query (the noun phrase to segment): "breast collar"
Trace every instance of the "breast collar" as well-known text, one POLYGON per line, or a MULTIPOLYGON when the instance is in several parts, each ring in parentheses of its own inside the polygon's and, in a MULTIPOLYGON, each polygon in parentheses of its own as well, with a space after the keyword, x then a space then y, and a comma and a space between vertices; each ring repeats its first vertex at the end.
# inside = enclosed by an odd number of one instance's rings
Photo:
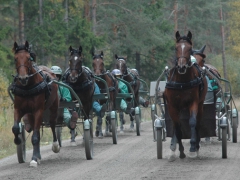
MULTIPOLYGON (((185 83, 181 83, 173 81, 169 80, 171 81, 166 82, 166 87, 164 88, 170 89, 183 90, 190 89, 197 86, 202 86, 201 89, 203 89, 203 79, 205 76, 205 74, 203 72, 195 62, 193 65, 193 67, 194 67, 198 70, 199 76, 194 79, 190 81, 185 83)), ((176 68, 175 68, 173 73, 172 75, 172 77, 175 72, 176 68)))

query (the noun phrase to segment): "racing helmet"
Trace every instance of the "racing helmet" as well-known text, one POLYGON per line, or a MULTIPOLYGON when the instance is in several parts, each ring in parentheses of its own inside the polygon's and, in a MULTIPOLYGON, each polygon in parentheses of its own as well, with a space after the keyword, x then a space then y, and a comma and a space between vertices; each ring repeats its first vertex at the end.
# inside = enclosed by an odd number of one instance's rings
POLYGON ((122 76, 122 74, 120 70, 118 69, 114 69, 112 72, 112 73, 114 76, 114 77, 118 76, 122 76))
POLYGON ((191 55, 191 62, 193 63, 197 63, 196 58, 195 57, 191 55))
POLYGON ((54 74, 58 75, 62 75, 62 69, 58 66, 52 66, 51 69, 54 74))

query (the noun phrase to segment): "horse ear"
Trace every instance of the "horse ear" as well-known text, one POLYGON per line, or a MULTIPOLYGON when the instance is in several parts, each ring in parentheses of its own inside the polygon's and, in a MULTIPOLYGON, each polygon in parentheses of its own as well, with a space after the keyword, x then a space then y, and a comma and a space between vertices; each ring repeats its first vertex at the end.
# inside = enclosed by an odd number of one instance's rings
POLYGON ((127 60, 127 56, 124 57, 125 61, 127 60))
POLYGON ((192 37, 192 34, 189 30, 187 36, 191 41, 192 37))
POLYGON ((118 59, 117 53, 116 55, 115 53, 115 58, 118 59))
POLYGON ((101 58, 105 57, 104 56, 103 51, 101 51, 101 58))
POLYGON ((18 47, 18 45, 15 41, 14 45, 13 50, 16 51, 18 47))
POLYGON ((95 55, 93 49, 92 51, 92 55, 94 58, 95 55))
POLYGON ((176 39, 179 39, 181 37, 179 31, 177 31, 175 35, 176 39))
POLYGON ((79 55, 81 55, 82 51, 82 47, 80 45, 79 47, 79 55))
POLYGON ((70 45, 69 50, 72 54, 72 46, 71 47, 70 45))
POLYGON ((201 53, 203 53, 205 49, 206 45, 204 45, 200 50, 201 53))
POLYGON ((26 50, 27 49, 28 51, 29 47, 29 44, 27 40, 25 43, 26 50))

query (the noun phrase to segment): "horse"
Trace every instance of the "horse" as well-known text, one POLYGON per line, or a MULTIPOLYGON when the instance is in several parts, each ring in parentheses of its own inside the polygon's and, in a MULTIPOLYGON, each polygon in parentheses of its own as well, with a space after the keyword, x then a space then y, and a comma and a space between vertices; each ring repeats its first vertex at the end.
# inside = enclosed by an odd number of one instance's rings
POLYGON ((32 159, 29 165, 36 168, 41 159, 40 148, 40 127, 42 123, 44 110, 49 109, 50 113, 49 122, 52 132, 53 137, 53 141, 52 148, 53 152, 58 153, 60 150, 55 131, 55 126, 58 113, 59 102, 58 93, 58 85, 53 83, 47 84, 52 80, 56 78, 55 74, 52 73, 50 69, 44 66, 37 66, 32 60, 30 54, 28 41, 26 41, 24 45, 19 45, 15 42, 12 50, 14 55, 16 74, 14 77, 14 81, 11 85, 10 88, 14 96, 14 124, 12 128, 12 131, 15 137, 13 142, 17 145, 21 144, 21 140, 18 136, 20 133, 20 129, 19 124, 22 117, 24 122, 28 121, 33 131, 32 137, 31 141, 33 146, 33 152, 32 159))
POLYGON ((63 76, 63 82, 69 85, 75 92, 81 101, 81 102, 83 106, 83 116, 84 120, 89 119, 90 115, 90 111, 92 110, 92 105, 94 90, 95 89, 93 76, 90 70, 86 67, 82 65, 83 61, 82 54, 82 48, 80 45, 78 49, 73 49, 71 45, 69 48, 70 54, 69 62, 69 66, 65 72, 63 76))
MULTIPOLYGON (((132 88, 134 92, 135 97, 133 106, 134 108, 138 106, 139 104, 139 94, 140 84, 138 71, 136 69, 132 69, 128 68, 126 63, 127 59, 127 57, 118 57, 117 53, 116 55, 115 53, 116 65, 115 63, 115 68, 120 70, 122 74, 124 80, 130 83, 132 88)), ((134 126, 133 121, 134 120, 132 116, 130 114, 130 117, 131 123, 130 127, 132 130, 134 126)))
MULTIPOLYGON (((92 53, 92 58, 93 56, 92 66, 94 75, 99 77, 105 80, 107 84, 108 88, 107 90, 103 82, 99 81, 96 80, 97 85, 99 86, 100 90, 101 93, 105 93, 108 91, 109 91, 110 97, 110 101, 108 101, 108 106, 107 111, 110 112, 115 109, 116 109, 116 97, 118 93, 117 88, 118 90, 118 82, 112 74, 108 71, 107 72, 104 65, 104 61, 103 59, 104 55, 102 51, 101 52, 100 54, 94 54, 93 50, 92 53)), ((101 137, 102 129, 102 123, 101 119, 100 119, 97 124, 97 128, 96 135, 97 136, 101 137)), ((105 133, 107 136, 108 132, 109 126, 108 126, 111 119, 110 120, 110 115, 108 112, 108 115, 106 117, 106 121, 107 125, 106 126, 106 131, 105 133)), ((106 103, 107 100, 102 101, 101 99, 100 104, 106 103)))
POLYGON ((176 145, 177 141, 179 144, 180 158, 182 159, 186 157, 184 152, 184 148, 182 142, 182 137, 183 133, 181 127, 180 116, 182 111, 188 109, 190 116, 188 121, 190 128, 191 135, 190 142, 190 149, 189 156, 193 158, 198 156, 200 145, 200 136, 199 132, 200 128, 200 122, 202 118, 203 110, 203 105, 206 93, 207 93, 207 81, 205 77, 204 72, 196 63, 192 63, 190 56, 192 52, 192 35, 190 31, 188 32, 187 36, 181 36, 178 30, 175 35, 176 39, 176 45, 175 47, 176 51, 175 66, 168 71, 167 76, 167 80, 165 89, 164 93, 164 97, 165 97, 169 115, 172 120, 173 126, 173 135, 171 141, 170 150, 171 148, 171 154, 168 161, 174 161, 176 157, 175 155, 176 145))

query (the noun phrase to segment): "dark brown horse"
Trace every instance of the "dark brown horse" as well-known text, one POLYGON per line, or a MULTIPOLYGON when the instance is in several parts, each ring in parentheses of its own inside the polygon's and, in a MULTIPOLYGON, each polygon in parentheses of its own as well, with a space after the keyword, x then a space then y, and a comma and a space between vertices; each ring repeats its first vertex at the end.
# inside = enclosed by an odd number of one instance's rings
MULTIPOLYGON (((134 97, 135 95, 134 102, 133 100, 134 104, 133 106, 134 108, 137 107, 139 104, 139 90, 140 86, 139 75, 136 69, 132 69, 128 68, 126 63, 127 59, 127 57, 119 57, 117 56, 119 55, 115 54, 116 61, 115 68, 120 70, 122 74, 124 80, 130 83, 132 88, 134 92, 134 97)), ((130 117, 131 125, 130 123, 130 128, 132 131, 134 127, 133 118, 131 114, 130 117)))
POLYGON ((55 132, 55 125, 56 121, 59 102, 57 91, 58 87, 56 84, 52 83, 49 86, 48 83, 51 79, 55 79, 56 77, 51 71, 50 69, 44 66, 39 67, 34 64, 31 59, 29 49, 29 44, 26 40, 25 45, 18 46, 15 41, 13 49, 15 62, 16 75, 13 82, 11 86, 11 90, 14 95, 14 124, 12 130, 15 136, 14 142, 18 145, 22 142, 21 141, 18 136, 20 132, 19 122, 23 116, 24 121, 28 121, 33 131, 32 139, 33 151, 32 161, 30 162, 30 166, 37 167, 38 162, 41 158, 40 151, 40 127, 42 123, 43 117, 43 113, 45 109, 49 109, 50 111, 49 123, 52 131, 53 137, 53 143, 52 150, 56 153, 60 151, 55 132))
POLYGON ((126 57, 118 57, 117 53, 116 55, 115 53, 116 63, 115 68, 120 70, 122 72, 123 78, 126 81, 130 83, 134 92, 135 97, 134 106, 135 107, 137 107, 139 104, 139 95, 140 81, 138 80, 139 76, 138 71, 137 73, 136 69, 132 69, 128 68, 126 63, 127 59, 126 57))
POLYGON ((203 105, 205 97, 207 90, 207 82, 204 73, 200 67, 196 63, 192 63, 190 56, 192 52, 192 35, 190 31, 188 32, 187 36, 181 36, 177 30, 176 35, 176 55, 175 66, 169 71, 165 90, 164 95, 166 99, 167 106, 169 115, 171 117, 173 124, 173 135, 170 148, 172 150, 172 154, 169 159, 171 161, 175 160, 176 141, 179 143, 180 158, 185 158, 184 149, 182 142, 182 132, 180 118, 181 112, 186 109, 188 109, 190 116, 188 121, 190 128, 191 135, 190 142, 191 145, 190 150, 190 157, 195 157, 198 155, 200 138, 199 129, 200 131, 200 122, 202 118, 203 110, 203 105))
MULTIPOLYGON (((109 100, 107 105, 108 105, 107 111, 110 112, 116 108, 116 102, 115 102, 118 91, 117 92, 118 86, 118 82, 110 72, 105 70, 104 61, 103 59, 104 55, 102 51, 101 52, 98 56, 98 54, 94 54, 94 52, 92 52, 93 61, 92 64, 94 74, 99 77, 105 80, 107 84, 108 88, 107 90, 103 82, 99 81, 96 80, 97 85, 99 86, 101 94, 102 93, 106 93, 108 90, 110 95, 110 100, 109 100)), ((97 126, 97 131, 100 131, 95 134, 101 134, 101 130, 102 122, 100 121, 99 120, 97 126)), ((110 119, 110 115, 109 113, 106 117, 107 122, 109 125, 110 119)), ((101 104, 106 103, 106 99, 105 101, 100 101, 101 104)), ((107 131, 107 128, 106 129, 107 131)))
POLYGON ((90 70, 82 65, 82 60, 83 62, 82 55, 82 48, 80 45, 79 49, 73 49, 70 45, 69 49, 70 53, 69 63, 69 67, 66 71, 63 76, 64 78, 64 82, 70 86, 76 93, 80 99, 83 106, 83 112, 84 120, 89 119, 90 112, 92 108, 92 100, 94 92, 94 80, 93 78, 90 70))

